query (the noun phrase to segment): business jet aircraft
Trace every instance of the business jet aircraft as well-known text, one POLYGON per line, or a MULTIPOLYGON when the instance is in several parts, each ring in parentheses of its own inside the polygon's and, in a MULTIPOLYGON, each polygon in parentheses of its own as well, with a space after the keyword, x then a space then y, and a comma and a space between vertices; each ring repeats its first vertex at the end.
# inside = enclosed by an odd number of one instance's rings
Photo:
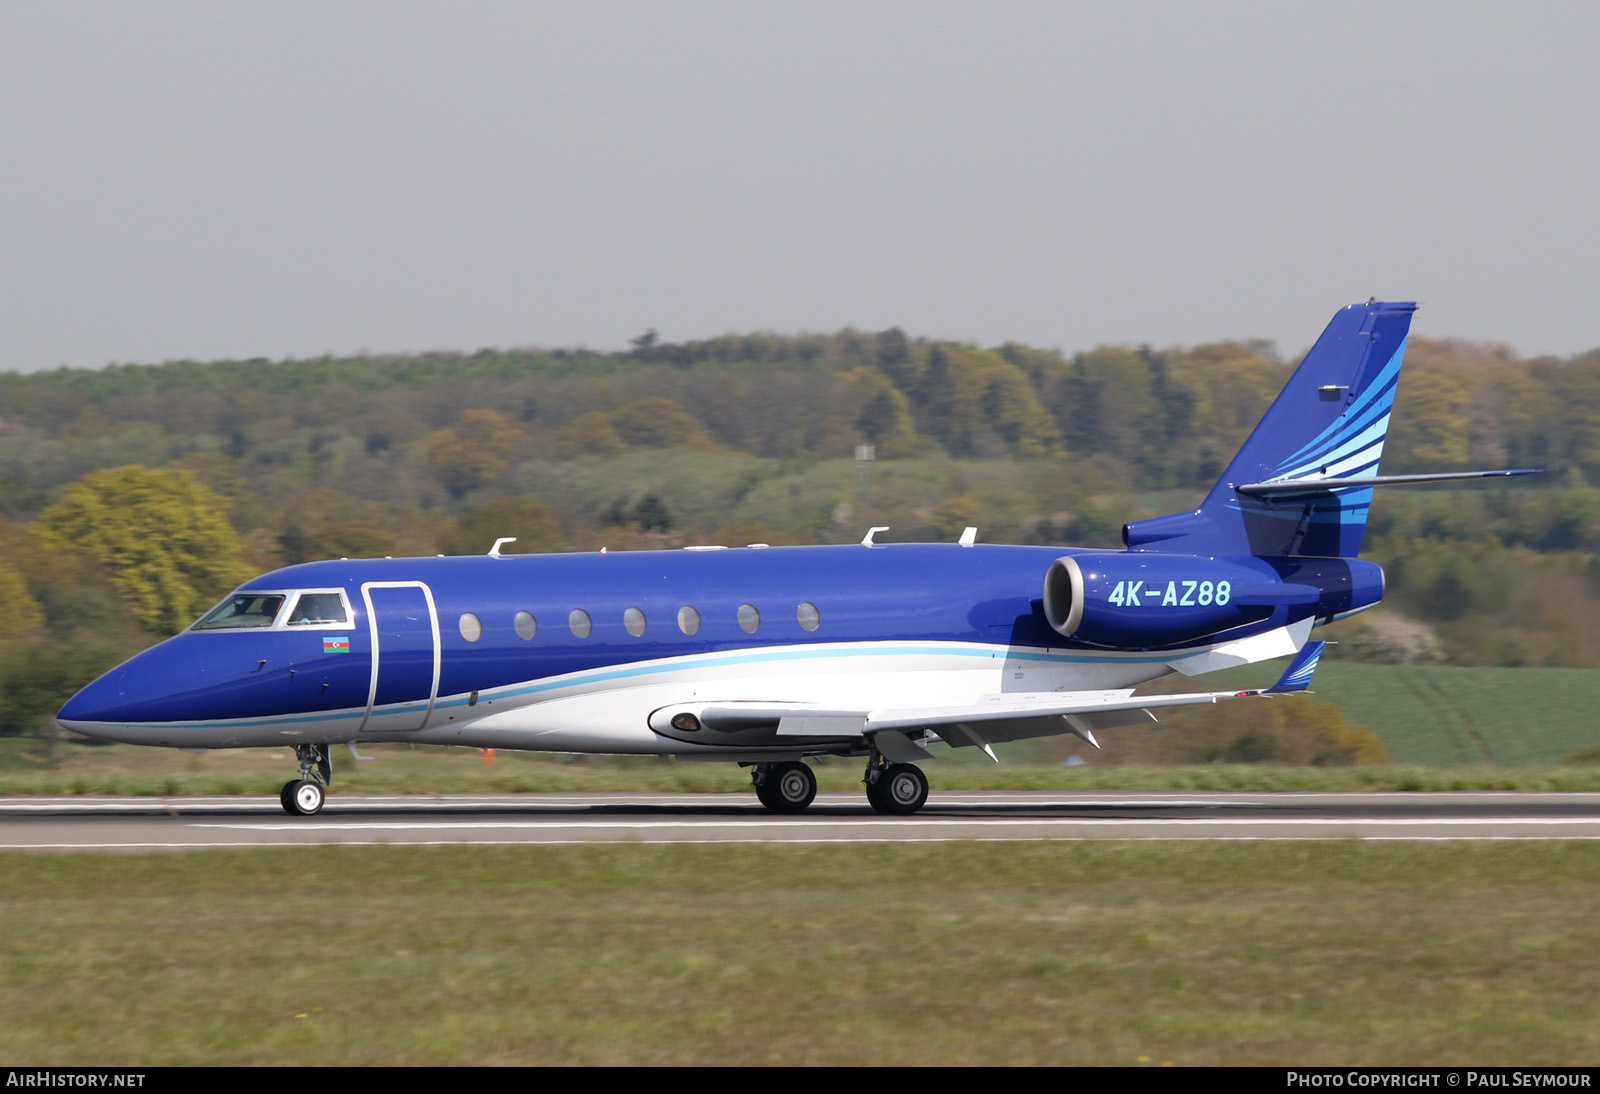
POLYGON ((1373 486, 1524 472, 1376 475, 1414 304, 1370 302, 1339 311, 1198 509, 1124 525, 1124 551, 977 544, 971 528, 955 544, 877 544, 875 528, 860 544, 549 555, 502 554, 500 541, 484 556, 324 561, 285 568, 247 582, 196 623, 87 685, 59 711, 62 725, 86 735, 155 746, 213 748, 293 745, 301 767, 280 796, 290 814, 318 813, 331 780, 330 745, 382 741, 729 761, 750 767, 759 801, 778 813, 805 810, 817 791, 808 756, 864 757, 867 800, 881 813, 912 814, 925 804, 929 783, 918 766, 932 741, 989 752, 995 743, 1072 732, 1097 747, 1095 732, 1155 720, 1154 709, 1262 694, 1236 691, 1135 697, 1134 687, 1175 671, 1188 676, 1298 653, 1272 693, 1304 689, 1321 649, 1311 629, 1376 605, 1385 589, 1381 567, 1357 558, 1373 486))

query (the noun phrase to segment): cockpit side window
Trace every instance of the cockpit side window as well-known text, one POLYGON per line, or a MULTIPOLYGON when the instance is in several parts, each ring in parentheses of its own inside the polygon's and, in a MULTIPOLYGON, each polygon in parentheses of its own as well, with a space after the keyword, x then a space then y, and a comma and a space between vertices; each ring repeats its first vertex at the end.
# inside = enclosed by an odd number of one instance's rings
POLYGON ((336 592, 305 592, 300 595, 287 620, 287 626, 326 625, 344 625, 349 621, 342 597, 336 592))
POLYGON ((263 628, 272 626, 286 599, 284 594, 240 593, 229 597, 194 625, 195 630, 263 628))

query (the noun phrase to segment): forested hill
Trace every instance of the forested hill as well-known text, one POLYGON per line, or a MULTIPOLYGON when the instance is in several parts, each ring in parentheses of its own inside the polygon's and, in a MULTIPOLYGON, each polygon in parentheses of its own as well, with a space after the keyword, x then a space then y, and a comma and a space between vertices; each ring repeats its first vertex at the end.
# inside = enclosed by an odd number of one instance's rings
MULTIPOLYGON (((1161 351, 1107 347, 1073 356, 1011 343, 993 349, 908 338, 896 328, 873 335, 849 330, 825 336, 746 335, 674 344, 643 335, 629 353, 531 350, 270 361, 175 362, 0 375, 0 430, 11 436, 62 442, 61 459, 75 464, 85 436, 143 458, 158 435, 177 453, 221 452, 234 461, 305 451, 316 458, 348 441, 370 454, 402 452, 451 499, 492 483, 491 473, 464 473, 437 453, 437 430, 462 430, 465 411, 494 410, 472 419, 506 462, 612 454, 626 447, 695 447, 787 458, 848 456, 856 443, 874 443, 881 459, 930 454, 969 457, 1068 455, 1109 459, 1124 484, 1136 489, 1205 486, 1283 382, 1289 368, 1266 342, 1237 342, 1161 351)), ((1569 359, 1518 360, 1507 348, 1412 339, 1385 471, 1505 461, 1566 469, 1600 469, 1600 349, 1569 359)), ((30 487, 47 491, 67 480, 26 475, 30 487)), ((362 487, 357 494, 394 502, 393 492, 362 487)), ((28 503, 6 498, 7 511, 26 512, 28 503)))
MULTIPOLYGON (((910 338, 899 330, 785 337, 755 333, 673 344, 642 335, 630 351, 524 350, 267 361, 176 362, 0 376, 0 638, 15 688, 45 691, 183 624, 239 578, 310 557, 484 551, 497 535, 518 535, 517 550, 612 549, 700 542, 837 542, 857 539, 869 524, 890 524, 892 539, 952 538, 969 523, 988 541, 1116 545, 1122 521, 1190 506, 1210 483, 1282 385, 1291 367, 1267 343, 1237 342, 1170 350, 1103 348, 1073 356, 1012 343, 992 348, 910 338), (853 458, 858 445, 873 444, 877 459, 864 471, 853 458)), ((1517 664, 1600 664, 1600 427, 1600 349, 1571 359, 1520 360, 1506 348, 1412 339, 1384 463, 1385 472, 1508 466, 1550 467, 1542 481, 1389 494, 1376 507, 1367 553, 1389 569, 1393 624, 1354 631, 1339 656, 1517 664)))

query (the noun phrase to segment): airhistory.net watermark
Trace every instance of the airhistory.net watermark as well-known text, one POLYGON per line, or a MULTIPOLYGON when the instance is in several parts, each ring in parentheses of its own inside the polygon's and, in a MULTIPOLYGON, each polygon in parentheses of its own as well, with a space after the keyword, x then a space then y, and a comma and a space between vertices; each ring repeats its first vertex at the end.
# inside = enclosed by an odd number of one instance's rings
POLYGON ((7 1069, 4 1086, 8 1088, 138 1088, 144 1085, 145 1073, 109 1071, 88 1071, 77 1069, 7 1069))

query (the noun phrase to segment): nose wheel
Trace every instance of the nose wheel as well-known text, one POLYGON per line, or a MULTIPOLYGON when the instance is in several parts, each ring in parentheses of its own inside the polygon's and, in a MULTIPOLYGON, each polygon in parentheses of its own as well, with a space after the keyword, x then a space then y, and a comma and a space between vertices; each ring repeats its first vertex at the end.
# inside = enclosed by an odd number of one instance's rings
POLYGON ((280 800, 286 812, 292 815, 303 816, 314 815, 321 810, 325 801, 325 793, 321 785, 313 781, 305 780, 292 780, 285 785, 280 794, 280 800))
POLYGON ((316 815, 323 807, 326 795, 325 788, 331 781, 331 762, 326 744, 301 744, 296 746, 296 755, 300 762, 300 777, 285 784, 280 793, 280 802, 287 813, 298 816, 316 815))

